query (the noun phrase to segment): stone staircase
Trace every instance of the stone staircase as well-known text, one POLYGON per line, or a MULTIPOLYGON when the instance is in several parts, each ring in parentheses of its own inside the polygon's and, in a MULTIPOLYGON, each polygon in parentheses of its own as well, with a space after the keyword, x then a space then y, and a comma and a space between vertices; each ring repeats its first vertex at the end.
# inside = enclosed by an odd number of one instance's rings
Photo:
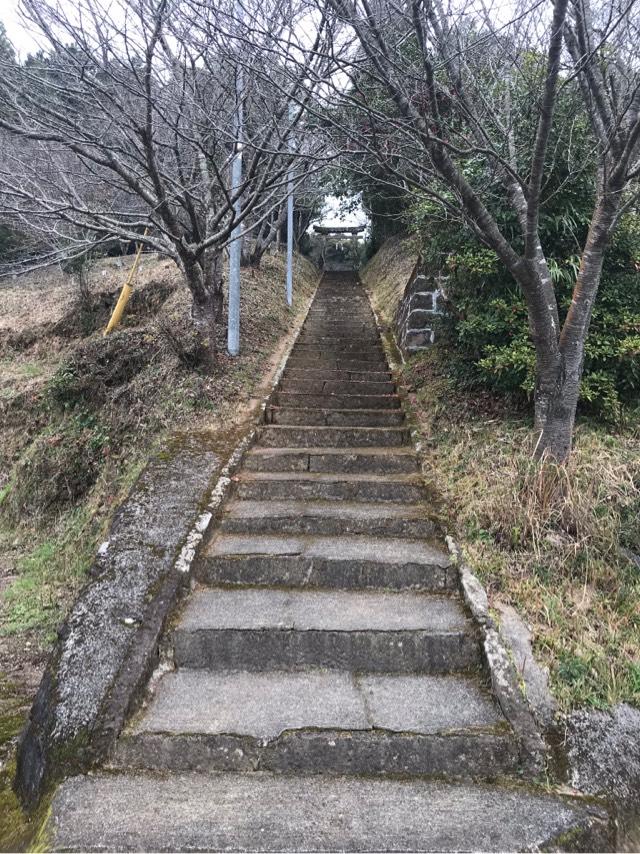
POLYGON ((173 668, 157 679, 148 704, 121 736, 108 770, 64 782, 55 797, 49 826, 54 848, 80 850, 261 850, 267 851, 350 850, 535 850, 570 838, 573 850, 594 847, 607 822, 599 809, 517 784, 523 775, 519 740, 490 692, 476 626, 460 601, 457 570, 437 538, 407 426, 366 295, 353 274, 325 275, 253 447, 247 454, 232 495, 196 569, 197 584, 176 621, 171 636, 173 668))

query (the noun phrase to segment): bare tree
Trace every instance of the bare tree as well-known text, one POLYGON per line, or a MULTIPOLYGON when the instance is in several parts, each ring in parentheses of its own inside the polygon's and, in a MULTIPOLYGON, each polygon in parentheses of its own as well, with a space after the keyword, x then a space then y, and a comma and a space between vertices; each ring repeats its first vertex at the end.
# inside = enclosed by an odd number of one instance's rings
POLYGON ((215 346, 215 325, 222 306, 222 254, 236 224, 251 215, 255 223, 269 218, 282 202, 291 158, 287 144, 291 130, 303 121, 300 113, 290 122, 287 109, 291 98, 304 99, 300 84, 320 55, 317 50, 297 50, 294 74, 280 74, 278 86, 268 82, 276 76, 273 46, 288 35, 294 7, 277 1, 243 3, 238 16, 235 3, 201 3, 196 0, 122 0, 107 7, 98 0, 82 0, 74 6, 49 0, 22 0, 26 16, 40 31, 44 48, 42 54, 20 65, 0 59, 0 128, 18 142, 0 172, 0 190, 5 214, 35 220, 80 251, 79 242, 88 235, 93 242, 110 239, 140 240, 178 263, 193 297, 192 314, 206 356, 211 359, 215 346), (234 122, 239 96, 252 117, 243 130, 243 184, 231 191, 230 165, 238 143, 234 122), (236 74, 240 65, 244 68, 242 92, 237 91, 236 74), (233 208, 239 196, 242 202, 240 217, 233 208))
POLYGON ((443 4, 442 0, 329 0, 332 33, 331 56, 336 68, 331 87, 325 86, 325 120, 348 139, 346 158, 352 169, 375 167, 388 188, 432 199, 454 222, 462 220, 485 245, 493 250, 520 286, 528 307, 530 330, 536 353, 535 423, 540 432, 536 453, 564 461, 570 451, 589 323, 600 280, 604 254, 621 214, 636 199, 640 162, 640 72, 635 51, 638 37, 638 3, 634 0, 606 0, 592 10, 589 0, 548 0, 492 6, 483 0, 443 4), (589 159, 596 164, 596 188, 593 214, 581 255, 571 306, 563 324, 540 231, 541 204, 555 153, 549 143, 557 123, 556 107, 561 90, 573 86, 594 137, 589 159), (517 227, 510 233, 495 214, 495 187, 500 188, 499 205, 510 210, 517 227))
POLYGON ((275 208, 269 217, 260 222, 253 228, 254 236, 243 243, 242 258, 242 265, 255 269, 259 268, 262 258, 267 250, 274 242, 285 221, 287 210, 286 199, 283 199, 279 206, 275 208))

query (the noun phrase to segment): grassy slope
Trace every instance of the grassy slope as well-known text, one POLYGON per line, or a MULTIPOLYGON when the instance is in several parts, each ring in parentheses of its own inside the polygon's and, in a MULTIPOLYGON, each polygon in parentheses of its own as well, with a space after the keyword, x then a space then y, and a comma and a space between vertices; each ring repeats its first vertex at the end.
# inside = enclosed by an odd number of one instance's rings
MULTIPOLYGON (((266 256, 261 271, 244 273, 241 305, 242 353, 233 360, 224 351, 224 323, 220 330, 218 370, 210 377, 183 366, 161 328, 170 328, 180 343, 187 339, 189 298, 170 262, 146 256, 136 290, 151 291, 168 284, 177 287, 161 307, 126 314, 123 330, 110 346, 102 337, 102 323, 88 336, 73 328, 77 310, 73 283, 55 274, 0 287, 6 311, 1 322, 13 338, 0 354, 0 812, 0 840, 9 833, 9 849, 17 847, 28 834, 9 788, 12 751, 57 626, 78 591, 115 510, 150 457, 174 431, 206 431, 224 446, 226 437, 234 435, 256 395, 293 317, 284 303, 284 258, 266 256), (78 363, 80 382, 68 369, 78 363)), ((95 264, 90 276, 94 295, 115 290, 127 272, 112 258, 95 264)), ((312 293, 319 274, 306 260, 296 259, 294 313, 299 315, 312 293)))
MULTIPOLYGON (((621 701, 640 703, 640 567, 632 557, 640 553, 640 424, 631 424, 627 430, 614 433, 608 427, 583 421, 577 426, 575 451, 567 468, 539 467, 530 461, 535 438, 527 414, 513 415, 506 403, 482 394, 464 395, 446 375, 446 354, 435 348, 410 360, 403 369, 403 380, 418 413, 427 458, 426 473, 440 495, 445 524, 487 586, 492 604, 513 603, 531 627, 537 656, 550 669, 552 689, 562 709, 584 704, 603 707, 621 701)), ((407 264, 392 272, 402 244, 384 247, 362 273, 380 313, 388 320, 396 308, 398 288, 390 283, 405 276, 407 264)))
POLYGON ((386 241, 379 251, 375 254, 361 271, 361 279, 371 295, 374 308, 385 323, 390 324, 393 320, 396 308, 413 270, 417 259, 417 253, 410 238, 392 237, 386 241))
MULTIPOLYGON (((291 321, 283 299, 284 259, 265 257, 261 271, 246 274, 242 302, 242 354, 233 360, 224 351, 224 329, 221 323, 218 366, 214 376, 205 376, 182 365, 159 327, 169 327, 180 342, 188 324, 189 299, 185 289, 179 286, 153 317, 143 313, 129 318, 109 351, 100 328, 88 335, 59 336, 50 325, 65 315, 58 304, 46 321, 38 314, 37 339, 31 346, 4 349, 0 385, 8 416, 0 430, 0 559, 5 569, 4 606, 0 620, 0 633, 5 636, 31 629, 51 631, 71 599, 108 518, 145 463, 152 448, 161 446, 167 433, 176 429, 203 430, 229 430, 258 388, 271 355, 291 321), (72 363, 77 375, 68 373, 72 363)), ((178 283, 172 264, 149 258, 140 288, 152 289, 167 279, 178 283)), ((306 261, 298 260, 296 311, 308 299, 318 275, 306 261)), ((22 333, 28 331, 28 314, 16 310, 22 333)), ((97 264, 93 277, 99 283, 109 261, 97 264)), ((73 292, 68 285, 66 312, 74 314, 73 292)))

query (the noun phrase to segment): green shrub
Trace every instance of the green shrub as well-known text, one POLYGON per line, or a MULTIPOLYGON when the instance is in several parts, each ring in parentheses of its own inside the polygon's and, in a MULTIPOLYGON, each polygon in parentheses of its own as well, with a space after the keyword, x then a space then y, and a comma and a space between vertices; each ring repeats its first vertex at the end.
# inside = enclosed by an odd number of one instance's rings
MULTIPOLYGON (((529 333, 526 305, 517 287, 493 253, 461 234, 457 242, 449 229, 446 235, 431 242, 427 263, 447 273, 445 313, 440 321, 439 338, 450 351, 450 370, 460 384, 470 387, 484 387, 496 392, 530 399, 535 385, 535 352, 529 333)), ((582 411, 616 423, 622 419, 626 408, 637 404, 640 397, 640 276, 635 269, 636 259, 640 257, 640 242, 635 221, 629 219, 623 223, 607 256, 585 351, 584 375, 581 387, 580 406, 582 411)), ((562 322, 569 308, 578 265, 576 255, 550 258, 550 267, 558 296, 562 322)))

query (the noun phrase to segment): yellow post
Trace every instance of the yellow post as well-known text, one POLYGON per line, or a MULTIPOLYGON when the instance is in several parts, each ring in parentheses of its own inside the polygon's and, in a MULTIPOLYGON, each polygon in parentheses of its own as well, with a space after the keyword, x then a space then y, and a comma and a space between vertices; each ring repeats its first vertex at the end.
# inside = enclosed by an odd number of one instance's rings
MULTIPOLYGON (((117 327, 120 321, 127 303, 133 291, 132 283, 136 273, 143 246, 141 241, 137 247, 133 265, 130 270, 127 280, 122 289, 117 302, 107 326, 104 331, 104 336, 107 336, 113 329, 117 327)), ((146 236, 148 229, 145 227, 144 236, 146 236)))

